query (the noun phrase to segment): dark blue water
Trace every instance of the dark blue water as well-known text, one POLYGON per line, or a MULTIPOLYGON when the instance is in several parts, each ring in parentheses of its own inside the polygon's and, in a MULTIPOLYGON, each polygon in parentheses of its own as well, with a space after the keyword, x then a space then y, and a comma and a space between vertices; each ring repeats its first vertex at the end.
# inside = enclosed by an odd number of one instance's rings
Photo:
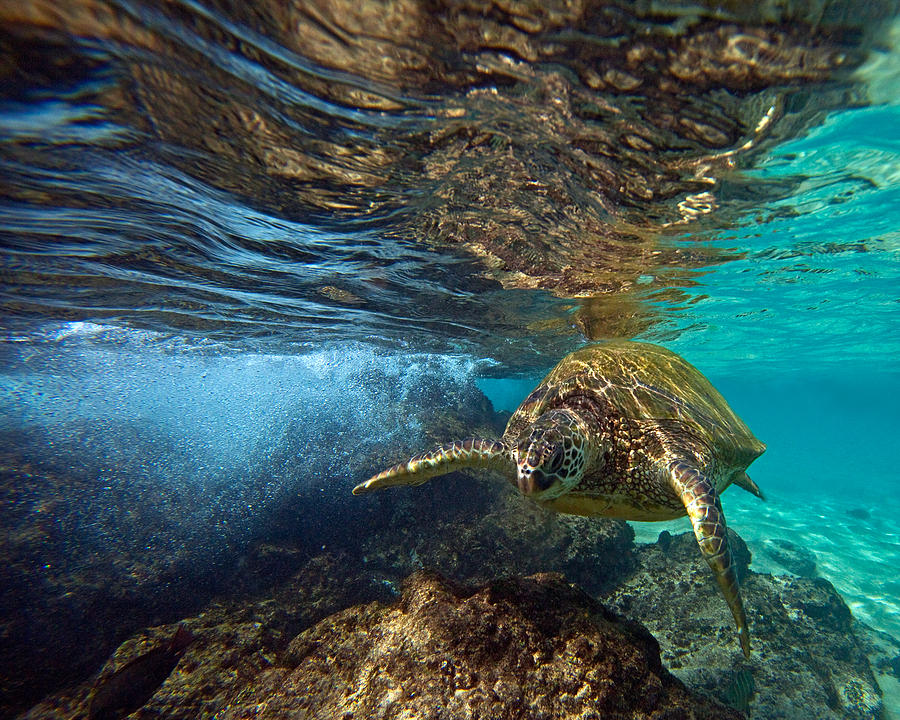
MULTIPOLYGON (((683 355, 706 374, 769 449, 750 469, 769 503, 733 492, 724 501, 731 523, 755 550, 774 533, 810 548, 856 616, 899 637, 900 492, 896 467, 900 447, 900 43, 889 7, 787 20, 750 8, 726 17, 703 9, 642 11, 612 7, 514 20, 505 10, 408 3, 394 16, 368 4, 229 7, 192 3, 0 4, 0 314, 0 414, 8 515, 20 531, 42 512, 59 534, 21 561, 141 586, 141 572, 180 588, 197 573, 228 567, 250 544, 291 533, 316 547, 352 488, 386 460, 432 441, 440 408, 472 407, 484 393, 497 411, 511 411, 560 357, 589 340, 620 336, 657 342, 683 355), (875 525, 848 525, 848 510, 880 518, 875 525), (317 511, 284 515, 296 500, 317 511), (41 471, 58 485, 28 485, 41 471), (722 24, 734 44, 714 40, 722 24)), ((638 526, 639 539, 654 539, 655 526, 638 526)), ((134 627, 160 620, 148 610, 134 627)))

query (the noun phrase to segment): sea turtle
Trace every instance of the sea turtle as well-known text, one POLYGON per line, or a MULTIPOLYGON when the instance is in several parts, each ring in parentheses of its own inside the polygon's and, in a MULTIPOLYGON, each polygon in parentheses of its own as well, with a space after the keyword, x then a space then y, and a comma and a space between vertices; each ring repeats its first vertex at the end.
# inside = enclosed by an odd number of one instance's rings
POLYGON ((500 440, 472 438, 447 444, 387 469, 354 488, 355 495, 395 485, 414 485, 461 468, 485 467, 505 473, 526 497, 552 510, 579 515, 608 516, 641 521, 667 520, 689 515, 702 554, 712 569, 734 617, 744 655, 749 657, 749 634, 737 578, 727 540, 726 524, 719 496, 732 482, 761 498, 763 493, 744 471, 765 449, 699 370, 673 352, 653 344, 629 341, 608 341, 583 347, 562 359, 512 415, 500 440))

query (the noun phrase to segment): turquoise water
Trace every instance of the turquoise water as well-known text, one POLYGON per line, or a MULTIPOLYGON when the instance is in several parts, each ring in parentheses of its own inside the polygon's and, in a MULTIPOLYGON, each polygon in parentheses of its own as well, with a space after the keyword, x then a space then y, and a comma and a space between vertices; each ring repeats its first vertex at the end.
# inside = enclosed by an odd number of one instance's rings
MULTIPOLYGON (((551 14, 532 21, 440 5, 426 23, 416 2, 389 23, 365 2, 348 20, 292 9, 227 10, 192 2, 159 7, 151 3, 63 4, 57 12, 37 4, 2 10, 0 120, 0 427, 8 544, 8 606, 23 602, 36 619, 78 583, 126 587, 135 615, 64 670, 61 681, 13 685, 0 711, 21 711, 64 684, 84 682, 127 634, 201 608, 251 546, 288 539, 309 552, 332 542, 351 502, 350 489, 386 462, 460 428, 486 395, 494 410, 511 412, 562 355, 594 339, 624 337, 661 343, 702 370, 768 448, 749 470, 768 501, 732 489, 722 499, 730 525, 748 542, 757 572, 785 573, 766 551, 768 540, 785 540, 806 548, 861 622, 900 639, 900 422, 900 26, 866 16, 797 24, 805 74, 790 75, 794 55, 748 54, 721 65, 750 68, 750 80, 694 58, 708 82, 654 60, 607 77, 595 70, 624 62, 616 53, 644 32, 674 57, 678 39, 721 23, 746 24, 761 34, 781 25, 748 9, 726 17, 711 11, 608 11, 618 24, 551 14), (171 588, 174 598, 143 605, 148 585, 171 588), (22 580, 45 569, 46 581, 22 580)), ((9 634, 37 667, 52 667, 53 629, 9 634)), ((654 542, 660 530, 687 531, 684 521, 635 525, 638 542, 654 542)), ((884 687, 886 710, 900 716, 897 687, 884 687)))

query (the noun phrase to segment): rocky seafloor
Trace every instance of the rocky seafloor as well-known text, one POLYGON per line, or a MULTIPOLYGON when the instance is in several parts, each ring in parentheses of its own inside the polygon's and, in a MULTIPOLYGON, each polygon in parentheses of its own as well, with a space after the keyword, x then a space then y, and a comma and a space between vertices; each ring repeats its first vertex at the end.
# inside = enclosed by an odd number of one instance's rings
MULTIPOLYGON (((207 559, 203 571, 190 572, 189 556, 143 562, 136 553, 118 583, 112 554, 82 557, 75 571, 64 566, 72 541, 55 523, 51 498, 65 495, 61 472, 6 458, 16 484, 6 483, 12 507, 24 508, 21 488, 31 487, 27 511, 5 517, 17 532, 5 535, 4 608, 3 717, 84 719, 93 689, 147 650, 165 645, 181 623, 197 638, 153 697, 130 717, 236 720, 246 718, 817 718, 885 719, 891 716, 879 686, 900 680, 900 643, 857 622, 828 579, 754 572, 746 544, 732 531, 732 545, 741 573, 754 651, 748 661, 741 654, 731 616, 691 534, 661 533, 656 543, 635 544, 633 528, 621 521, 560 516, 538 508, 492 477, 457 473, 420 488, 402 488, 361 499, 348 495, 352 481, 325 493, 302 498, 267 519, 267 531, 236 545, 239 560, 207 559), (32 570, 56 548, 42 575, 32 570)), ((474 431, 498 432, 505 419, 465 397, 462 410, 425 419, 427 442, 474 431)), ((360 458, 349 474, 358 475, 390 458, 360 458)))
MULTIPOLYGON (((747 548, 736 534, 731 535, 741 569, 753 643, 751 659, 741 656, 730 615, 690 534, 661 536, 656 544, 634 545, 630 527, 618 521, 563 518, 538 510, 492 482, 461 476, 447 479, 430 492, 412 490, 395 499, 382 527, 358 539, 359 553, 327 548, 310 559, 289 545, 257 544, 234 580, 236 588, 269 575, 272 585, 248 598, 225 594, 183 622, 198 639, 156 694, 134 717, 201 718, 541 718, 881 718, 884 710, 876 673, 896 676, 900 670, 900 643, 861 627, 827 579, 753 573, 747 548)), ((83 717, 96 675, 52 695, 23 715, 30 719, 83 717)), ((140 631, 115 650, 100 678, 174 635, 178 622, 140 631)))

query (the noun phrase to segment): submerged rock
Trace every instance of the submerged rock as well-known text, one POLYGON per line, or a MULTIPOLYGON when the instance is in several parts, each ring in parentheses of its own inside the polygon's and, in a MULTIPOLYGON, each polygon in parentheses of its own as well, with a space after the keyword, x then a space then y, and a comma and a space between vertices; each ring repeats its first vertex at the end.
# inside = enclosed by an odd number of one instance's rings
POLYGON ((421 572, 408 579, 400 603, 386 606, 377 603, 351 608, 326 619, 295 638, 277 666, 265 671, 230 703, 221 720, 280 718, 519 718, 740 718, 737 713, 691 693, 660 665, 657 642, 640 626, 617 617, 558 575, 544 574, 495 582, 474 590, 456 586, 434 574, 421 572))
MULTIPOLYGON (((607 600, 631 619, 618 617, 556 574, 498 580, 472 590, 422 570, 406 581, 401 600, 389 605, 400 584, 398 577, 348 554, 325 553, 309 561, 295 575, 258 598, 217 603, 184 623, 198 639, 151 700, 132 717, 136 720, 240 720, 244 718, 332 717, 503 718, 629 717, 716 718, 742 717, 736 711, 722 710, 716 700, 763 719, 878 719, 882 701, 867 658, 878 654, 879 678, 893 679, 893 661, 900 649, 892 638, 866 635, 828 581, 750 573, 748 552, 737 534, 730 537, 748 598, 754 654, 745 662, 735 641, 731 618, 690 535, 663 536, 664 543, 638 548, 635 568, 607 600), (634 619, 648 626, 658 642, 634 619)), ((26 714, 28 720, 73 720, 84 717, 94 678, 49 698, 26 714)), ((176 624, 141 632, 121 645, 101 674, 102 678, 172 635, 176 624)))
MULTIPOLYGON (((172 720, 238 720, 244 718, 519 718, 741 718, 712 700, 692 694, 660 664, 658 644, 643 627, 615 615, 555 573, 497 581, 478 588, 461 587, 431 572, 417 572, 406 581, 400 602, 356 605, 326 617, 324 613, 368 591, 342 570, 345 558, 326 556, 312 562, 273 597, 232 607, 217 605, 184 623, 197 639, 152 699, 131 717, 140 720, 163 717, 172 720)), ((23 717, 28 720, 73 720, 84 717, 94 682, 90 681, 46 699, 23 717)), ((143 632, 122 644, 99 677, 103 678, 171 636, 174 625, 143 632)))
POLYGON ((872 671, 863 638, 858 634, 850 610, 828 580, 758 574, 749 570, 750 555, 739 535, 729 532, 747 606, 752 648, 751 658, 745 661, 733 637, 732 620, 713 583, 708 569, 696 549, 692 533, 670 537, 667 543, 646 545, 635 551, 639 567, 622 585, 603 599, 615 609, 647 626, 660 643, 663 663, 692 690, 702 691, 725 702, 735 699, 729 689, 738 675, 747 669, 753 677, 753 694, 746 697, 749 717, 770 720, 879 719, 882 707, 881 692, 872 671))
POLYGON ((883 720, 896 720, 900 711, 900 639, 885 632, 874 629, 857 620, 853 620, 854 632, 862 641, 878 683, 883 693, 883 703, 885 710, 883 720))
POLYGON ((767 539, 763 544, 763 552, 780 567, 800 577, 817 577, 816 556, 812 551, 787 540, 779 538, 780 539, 767 539))
POLYGON ((525 575, 547 571, 562 572, 569 579, 594 594, 611 588, 634 567, 632 554, 634 532, 626 522, 607 518, 585 518, 552 513, 525 500, 502 480, 495 476, 473 477, 458 473, 433 482, 428 488, 415 488, 376 498, 387 522, 361 541, 365 560, 370 566, 382 568, 391 575, 403 577, 418 569, 429 568, 460 582, 482 583, 507 575, 525 575))
MULTIPOLYGON (((243 690, 263 670, 272 667, 277 656, 296 634, 331 614, 354 604, 391 597, 372 578, 360 573, 360 568, 346 556, 325 553, 307 562, 295 575, 264 597, 212 603, 199 615, 185 620, 184 624, 195 639, 173 671, 144 706, 129 717, 140 719, 193 720, 213 718, 227 703, 228 699, 243 690)), ((104 679, 153 648, 169 641, 178 625, 164 625, 139 632, 121 644, 95 678, 51 695, 22 716, 23 720, 84 720, 89 707, 93 688, 101 686, 104 679)))

